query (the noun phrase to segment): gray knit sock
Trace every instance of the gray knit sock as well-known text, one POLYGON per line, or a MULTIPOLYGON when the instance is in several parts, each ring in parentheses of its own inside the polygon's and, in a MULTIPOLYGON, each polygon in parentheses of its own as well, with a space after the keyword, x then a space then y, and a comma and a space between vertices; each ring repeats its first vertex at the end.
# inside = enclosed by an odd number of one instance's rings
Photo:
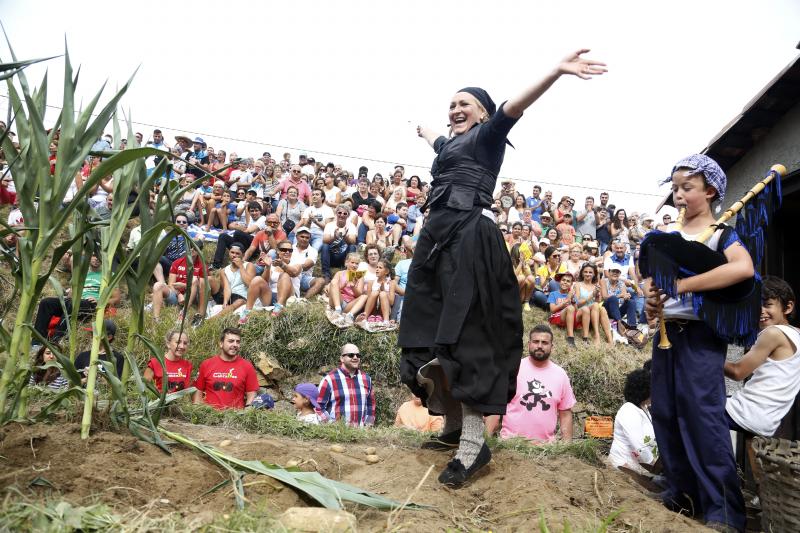
POLYGON ((482 413, 462 403, 463 421, 463 425, 460 443, 455 458, 460 460, 466 469, 472 466, 484 443, 484 423, 482 413))

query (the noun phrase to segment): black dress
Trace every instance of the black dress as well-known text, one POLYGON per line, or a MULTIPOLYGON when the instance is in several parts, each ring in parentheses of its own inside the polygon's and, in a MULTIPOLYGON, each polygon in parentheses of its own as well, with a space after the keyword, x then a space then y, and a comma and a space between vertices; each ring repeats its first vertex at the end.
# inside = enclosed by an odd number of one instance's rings
POLYGON ((482 213, 492 205, 492 195, 503 158, 507 133, 517 121, 505 115, 502 107, 487 122, 477 125, 464 134, 448 139, 441 137, 433 144, 437 155, 431 170, 433 178, 428 210, 410 268, 398 341, 402 349, 401 378, 417 396, 427 401, 427 390, 419 385, 416 378, 419 369, 434 358, 438 358, 452 397, 486 414, 504 414, 507 404, 515 394, 517 374, 522 353, 522 321, 518 285, 504 240, 493 219, 482 213))

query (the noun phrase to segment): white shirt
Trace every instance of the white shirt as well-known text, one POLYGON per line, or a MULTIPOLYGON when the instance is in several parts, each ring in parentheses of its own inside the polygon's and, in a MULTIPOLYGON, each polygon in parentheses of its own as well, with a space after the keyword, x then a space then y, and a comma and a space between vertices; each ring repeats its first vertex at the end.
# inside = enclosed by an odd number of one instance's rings
POLYGON ((742 389, 734 393, 727 401, 726 409, 731 418, 742 427, 756 434, 768 437, 773 435, 778 428, 781 421, 791 407, 800 389, 800 331, 790 326, 779 325, 771 327, 777 327, 794 346, 795 352, 789 359, 775 360, 769 358, 755 370, 751 378, 742 389))
POLYGON ((309 259, 313 262, 309 268, 302 270, 300 274, 291 278, 295 296, 300 297, 300 284, 302 275, 313 275, 314 264, 315 264, 319 253, 313 247, 309 246, 304 250, 302 250, 296 245, 293 250, 289 265, 291 266, 298 265, 302 265, 309 259))
POLYGON ((639 472, 644 472, 639 463, 652 464, 655 458, 653 452, 656 445, 654 429, 648 412, 627 401, 618 411, 614 420, 614 426, 613 439, 608 458, 611 464, 615 467, 625 466, 639 472))
POLYGON ((344 228, 339 228, 336 221, 332 221, 327 224, 324 229, 323 234, 327 236, 333 236, 335 231, 339 231, 344 229, 344 237, 351 235, 357 235, 357 231, 356 226, 349 222, 345 224, 344 228))
POLYGON ((321 236, 323 233, 323 229, 317 225, 310 222, 312 219, 319 222, 328 221, 328 223, 333 220, 334 216, 335 216, 333 210, 330 206, 324 204, 318 208, 313 206, 307 207, 305 211, 302 214, 302 218, 309 220, 309 225, 312 236, 321 236))

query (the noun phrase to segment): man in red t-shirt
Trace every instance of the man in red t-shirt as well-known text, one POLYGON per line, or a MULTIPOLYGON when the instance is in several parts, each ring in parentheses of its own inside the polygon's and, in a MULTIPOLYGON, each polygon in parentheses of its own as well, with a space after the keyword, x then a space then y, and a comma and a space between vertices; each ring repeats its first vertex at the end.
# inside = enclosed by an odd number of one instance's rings
POLYGON ((222 332, 220 340, 220 353, 206 360, 201 363, 195 385, 197 390, 193 398, 194 403, 206 403, 217 409, 234 408, 240 409, 251 404, 256 396, 259 386, 255 369, 251 363, 239 356, 241 333, 238 328, 225 328, 222 332))
MULTIPOLYGON (((154 319, 158 319, 164 302, 168 305, 183 305, 187 286, 187 260, 185 256, 181 256, 173 262, 166 282, 156 282, 153 287, 152 310, 154 319)), ((206 301, 205 280, 207 275, 197 251, 193 246, 192 251, 193 274, 189 294, 189 303, 197 301, 197 311, 192 322, 198 321, 205 317, 206 309, 206 301)), ((197 246, 202 249, 203 241, 196 241, 197 246)))

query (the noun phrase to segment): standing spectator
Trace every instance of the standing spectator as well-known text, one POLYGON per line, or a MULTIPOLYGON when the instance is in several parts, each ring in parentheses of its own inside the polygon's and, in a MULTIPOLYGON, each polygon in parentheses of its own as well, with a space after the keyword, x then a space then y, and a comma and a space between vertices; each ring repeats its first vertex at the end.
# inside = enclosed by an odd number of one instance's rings
POLYGON ((556 228, 552 219, 552 215, 548 212, 543 212, 540 216, 540 222, 542 230, 541 236, 547 237, 548 230, 556 228))
MULTIPOLYGON (((572 408, 576 402, 568 375, 560 366, 550 360, 553 343, 553 333, 549 326, 540 323, 530 331, 528 344, 529 356, 521 361, 516 383, 516 394, 509 403, 505 414, 502 418, 501 438, 523 437, 538 442, 551 442, 555 440, 555 434, 557 423, 561 431, 561 440, 567 442, 573 438, 573 421, 572 408)), ((492 417, 487 423, 491 433, 497 427, 497 418, 492 417)))
MULTIPOLYGON (((167 393, 183 390, 191 386, 192 362, 184 358, 189 345, 189 339, 187 333, 177 330, 172 330, 166 335, 167 350, 164 356, 164 364, 166 368, 167 384, 167 393)), ((144 371, 143 376, 145 380, 153 381, 157 390, 162 391, 164 374, 162 366, 156 357, 151 357, 144 371)))
POLYGON ((335 421, 341 420, 351 426, 372 426, 375 421, 375 400, 371 377, 360 370, 361 355, 357 346, 353 344, 346 344, 341 347, 340 366, 327 374, 320 383, 318 403, 330 420, 335 421))
POLYGON ((357 251, 355 245, 358 231, 354 225, 348 221, 350 214, 350 207, 344 203, 336 207, 335 220, 327 224, 323 233, 323 244, 320 251, 322 272, 326 280, 331 280, 331 266, 342 267, 348 253, 357 251))
POLYGON ((192 150, 183 157, 188 160, 190 164, 187 169, 186 172, 193 175, 197 178, 202 178, 206 173, 210 159, 207 150, 207 145, 201 137, 196 137, 193 142, 192 150))
POLYGON ((543 201, 540 197, 541 191, 541 187, 538 185, 534 185, 532 191, 532 196, 528 197, 526 200, 527 207, 531 210, 532 217, 534 221, 538 222, 540 221, 540 217, 544 209, 543 209, 542 205, 543 201))
POLYGON ((629 223, 627 215, 624 209, 618 209, 614 215, 609 226, 612 241, 618 239, 627 244, 629 241, 628 227, 629 223))
POLYGON ((609 199, 609 194, 606 192, 602 192, 599 197, 600 201, 600 208, 606 211, 609 219, 613 218, 614 213, 613 206, 608 205, 609 199))
POLYGON ((310 228, 311 241, 309 245, 319 253, 323 243, 323 234, 326 225, 334 220, 334 212, 332 208, 324 203, 325 196, 323 191, 319 189, 313 189, 311 199, 312 205, 306 208, 303 213, 300 224, 310 228))
POLYGON ((586 235, 590 235, 592 239, 596 239, 597 235, 596 233, 598 224, 598 215, 594 208, 594 198, 591 196, 586 196, 584 210, 578 212, 576 217, 577 227, 577 233, 585 238, 586 235))
POLYGON ((202 362, 199 369, 195 385, 197 389, 193 398, 194 403, 205 403, 217 409, 233 408, 240 409, 252 404, 259 387, 255 369, 250 361, 244 359, 239 355, 241 340, 241 333, 238 328, 224 328, 221 334, 219 343, 220 353, 202 362))
POLYGON ((572 224, 572 216, 571 212, 563 213, 562 222, 558 224, 556 228, 560 235, 560 241, 561 243, 569 246, 575 243, 575 238, 576 232, 575 228, 572 224))
POLYGON ((597 217, 596 240, 598 241, 600 254, 603 255, 608 248, 611 241, 611 233, 609 227, 609 217, 607 209, 596 207, 597 217))

